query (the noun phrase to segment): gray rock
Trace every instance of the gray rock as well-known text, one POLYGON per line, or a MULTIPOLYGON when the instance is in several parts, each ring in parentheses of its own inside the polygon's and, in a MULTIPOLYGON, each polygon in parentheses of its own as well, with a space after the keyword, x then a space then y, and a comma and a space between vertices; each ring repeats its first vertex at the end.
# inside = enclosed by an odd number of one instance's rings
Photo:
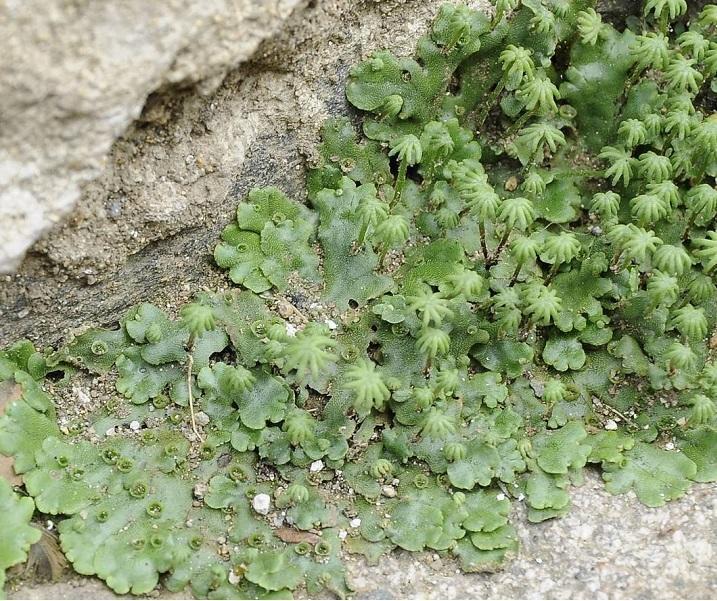
MULTIPOLYGON (((106 2, 59 0, 31 0, 0 3, 0 90, 0 113, 4 117, 0 134, 0 222, 4 228, 0 243, 0 274, 15 270, 28 247, 46 230, 65 216, 80 196, 82 186, 101 173, 112 144, 139 115, 149 94, 161 88, 199 83, 203 94, 214 90, 230 68, 251 57, 260 42, 271 34, 301 0, 164 0, 158 3, 133 0, 106 2)), ((149 118, 162 119, 150 105, 147 112, 149 118)))

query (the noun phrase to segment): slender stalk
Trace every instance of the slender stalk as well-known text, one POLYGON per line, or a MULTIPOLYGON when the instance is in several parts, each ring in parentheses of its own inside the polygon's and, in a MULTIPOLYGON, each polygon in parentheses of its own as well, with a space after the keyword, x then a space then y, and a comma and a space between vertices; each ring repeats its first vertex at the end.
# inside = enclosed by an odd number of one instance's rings
POLYGON ((505 16, 505 11, 503 10, 496 10, 496 13, 493 18, 491 24, 491 29, 495 29, 495 27, 502 21, 504 14, 505 16))
POLYGON ((192 387, 193 358, 194 336, 192 335, 189 340, 188 347, 187 376, 188 403, 189 405, 192 431, 200 442, 205 441, 199 432, 197 426, 195 414, 192 387))
POLYGON ((668 15, 667 11, 663 9, 662 13, 660 14, 659 21, 659 26, 661 33, 667 36, 669 24, 668 15))
POLYGON ((405 186, 408 166, 406 161, 402 160, 399 165, 399 169, 395 184, 395 192, 390 204, 390 208, 393 208, 397 203, 405 186))
POLYGON ((510 282, 509 286, 513 287, 516 283, 523 266, 523 263, 518 263, 511 279, 510 282))
POLYGON ((689 238, 691 229, 695 222, 697 216, 694 212, 689 218, 685 229, 682 235, 682 240, 686 242, 689 238))
POLYGON ((368 221, 364 221, 366 222, 363 222, 359 233, 358 240, 357 239, 358 246, 362 247, 365 241, 365 240, 369 225, 368 221))
POLYGON ((507 243, 508 240, 511 233, 511 229, 507 229, 495 250, 490 259, 489 263, 491 266, 497 263, 501 253, 507 243))
POLYGON ((479 226, 480 242, 482 251, 486 265, 488 265, 489 259, 488 251, 487 249, 486 238, 485 225, 483 221, 479 221, 479 226))
POLYGON ((476 129, 480 129, 484 123, 488 115, 495 105, 500 95, 505 88, 505 78, 503 75, 495 87, 486 101, 481 111, 478 116, 476 123, 476 129))
POLYGON ((617 250, 619 251, 616 251, 610 264, 610 270, 613 271, 617 271, 617 269, 620 263, 622 258, 623 252, 622 250, 617 250))
POLYGON ((643 68, 635 67, 629 77, 626 81, 624 86, 623 91, 618 100, 618 106, 622 106, 627 98, 628 95, 633 86, 638 82, 642 74, 643 68))
POLYGON ((553 279, 557 273, 560 265, 561 264, 555 263, 551 266, 551 268, 545 280, 545 285, 547 286, 553 279))
POLYGON ((536 111, 534 110, 532 111, 527 111, 522 114, 511 126, 507 131, 506 134, 507 137, 511 136, 520 130, 526 124, 529 119, 536 115, 536 111))

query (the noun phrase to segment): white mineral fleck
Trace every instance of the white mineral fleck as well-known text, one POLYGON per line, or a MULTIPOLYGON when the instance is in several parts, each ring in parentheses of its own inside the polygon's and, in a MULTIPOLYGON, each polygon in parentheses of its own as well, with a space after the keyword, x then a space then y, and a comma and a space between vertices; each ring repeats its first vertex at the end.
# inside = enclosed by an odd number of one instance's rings
POLYGON ((141 426, 139 421, 135 420, 133 420, 129 425, 130 430, 134 431, 138 431, 139 430, 141 426))
POLYGON ((341 540, 345 540, 348 534, 346 530, 339 530, 338 534, 338 538, 341 540))
POLYGON ((349 525, 353 528, 358 528, 361 524, 361 519, 359 518, 354 518, 350 521, 349 525))
POLYGON ((322 460, 318 460, 313 462, 310 464, 310 472, 314 473, 319 472, 323 469, 324 465, 324 464, 322 460))
POLYGON ((325 323, 331 331, 337 329, 338 326, 336 322, 331 319, 326 318, 325 323))
POLYGON ((295 325, 288 322, 286 324, 286 332, 288 336, 293 337, 295 336, 298 330, 298 329, 295 325))
POLYGON ((396 496, 396 488, 391 485, 384 485, 381 490, 382 494, 388 498, 392 498, 396 496))
POLYGON ((615 420, 611 419, 609 421, 608 419, 604 426, 605 430, 612 431, 617 430, 618 426, 615 420))
POLYGON ((269 495, 264 493, 260 493, 255 496, 252 501, 252 507, 258 514, 263 515, 267 515, 269 512, 271 503, 271 499, 269 495))
POLYGON ((228 576, 228 582, 233 585, 236 585, 241 581, 243 577, 235 572, 234 570, 230 570, 228 576))

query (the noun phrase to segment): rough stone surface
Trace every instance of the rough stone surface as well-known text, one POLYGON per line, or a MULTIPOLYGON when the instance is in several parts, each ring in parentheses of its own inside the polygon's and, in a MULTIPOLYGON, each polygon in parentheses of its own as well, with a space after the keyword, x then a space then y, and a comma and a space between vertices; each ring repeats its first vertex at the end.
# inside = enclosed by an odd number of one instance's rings
MULTIPOLYGON (((3 123, 0 133, 0 222, 4 227, 0 243, 0 274, 15 269, 28 247, 45 231, 67 214, 79 197, 82 185, 100 174, 112 143, 139 114, 149 94, 166 86, 185 86, 201 81, 204 93, 216 87, 230 68, 249 58, 263 39, 272 34, 300 0, 163 0, 159 3, 136 0, 97 2, 89 0, 11 0, 0 3, 0 111, 3 123)), ((157 219, 171 218, 171 211, 163 211, 164 203, 157 199, 157 219)), ((171 186, 164 193, 172 195, 171 186)))
MULTIPOLYGON (((595 474, 590 474, 583 486, 572 491, 573 507, 568 516, 540 524, 528 524, 521 510, 516 508, 515 517, 521 542, 520 554, 499 572, 492 574, 459 574, 455 563, 434 553, 411 554, 402 552, 383 557, 377 566, 367 566, 363 560, 348 557, 349 574, 357 599, 706 599, 714 599, 717 592, 717 488, 713 485, 698 485, 683 499, 656 509, 645 508, 632 495, 614 496, 608 493, 595 474)), ((65 583, 26 587, 10 592, 9 599, 42 599, 109 598, 107 589, 90 579, 86 584, 93 597, 78 596, 86 589, 65 583)))
POLYGON ((304 169, 311 158, 321 124, 328 115, 350 113, 343 92, 348 69, 375 48, 388 47, 399 53, 409 54, 441 4, 432 0, 321 0, 291 14, 280 33, 262 44, 252 59, 229 74, 218 89, 210 95, 174 89, 151 96, 140 117, 113 146, 101 176, 84 186, 81 198, 71 215, 36 244, 18 272, 0 284, 0 346, 25 335, 48 345, 81 326, 112 324, 130 305, 146 300, 173 307, 204 286, 225 287, 228 280, 213 267, 210 251, 240 200, 253 185, 278 185, 300 200, 304 194, 304 169))
POLYGON ((717 570, 715 563, 717 548, 717 486, 697 485, 685 498, 656 509, 650 509, 639 503, 633 494, 614 496, 607 492, 596 473, 590 472, 584 486, 572 490, 572 510, 566 517, 538 524, 528 523, 522 510, 516 507, 514 516, 521 542, 518 556, 495 574, 459 574, 455 563, 430 553, 418 555, 396 553, 381 559, 378 566, 368 568, 363 561, 351 562, 350 573, 359 598, 372 599, 404 598, 417 599, 714 599, 717 592, 717 570))

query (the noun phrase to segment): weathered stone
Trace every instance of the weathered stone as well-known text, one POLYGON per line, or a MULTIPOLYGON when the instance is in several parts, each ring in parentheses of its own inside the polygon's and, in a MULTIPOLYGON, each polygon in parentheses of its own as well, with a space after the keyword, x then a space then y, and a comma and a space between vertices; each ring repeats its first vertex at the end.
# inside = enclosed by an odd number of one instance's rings
MULTIPOLYGON (((260 42, 271 34, 301 0, 164 0, 160 3, 135 0, 103 2, 60 0, 30 0, 0 3, 0 111, 3 123, 0 133, 0 222, 4 231, 0 241, 0 274, 15 270, 30 245, 51 226, 61 220, 79 198, 82 186, 101 172, 112 144, 133 120, 137 119, 150 93, 167 86, 186 86, 199 82, 202 93, 214 90, 230 68, 251 57, 260 42)), ((149 104, 146 118, 163 120, 156 106, 149 104)))

